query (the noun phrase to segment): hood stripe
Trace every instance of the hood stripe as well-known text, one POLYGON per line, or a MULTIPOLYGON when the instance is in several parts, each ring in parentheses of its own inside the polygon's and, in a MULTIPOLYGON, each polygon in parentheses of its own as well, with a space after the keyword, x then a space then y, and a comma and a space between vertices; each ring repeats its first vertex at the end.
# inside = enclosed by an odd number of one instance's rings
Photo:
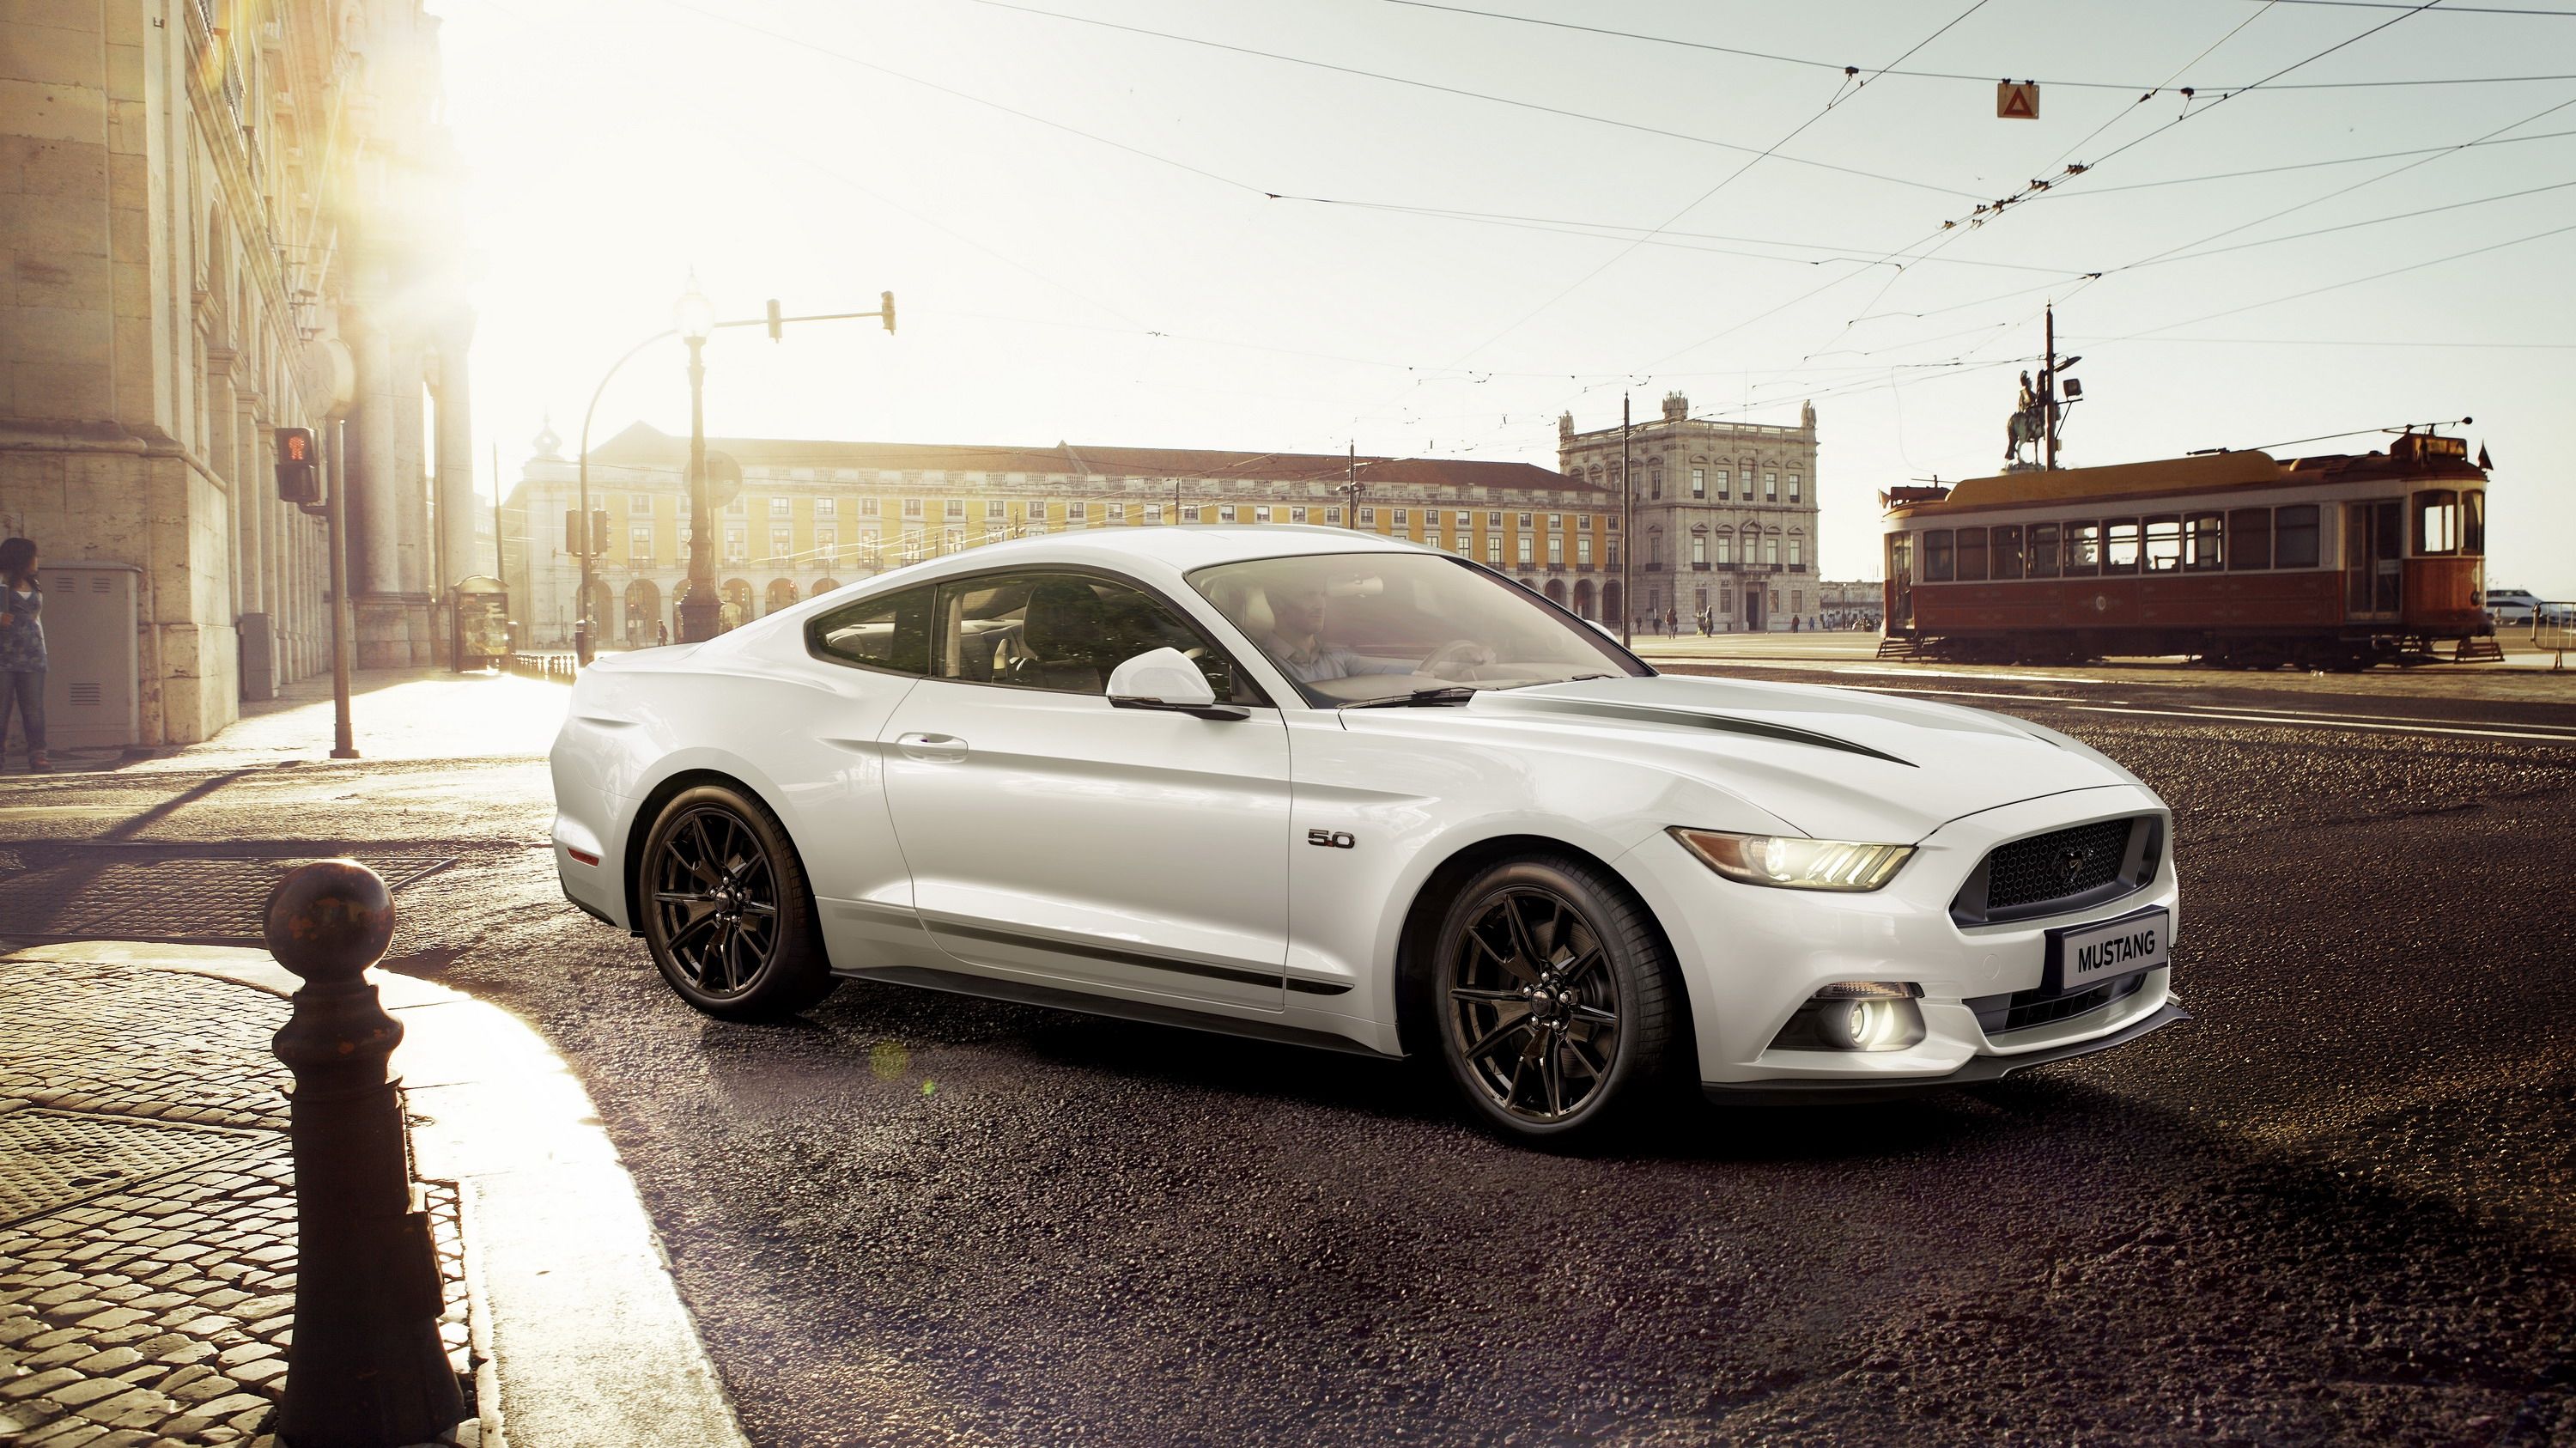
POLYGON ((1678 727, 1696 727, 1854 753, 1910 767, 1919 767, 1908 761, 1861 744, 1819 732, 1779 724, 1690 710, 1592 700, 1530 697, 1488 697, 1501 710, 1562 713, 1678 727))

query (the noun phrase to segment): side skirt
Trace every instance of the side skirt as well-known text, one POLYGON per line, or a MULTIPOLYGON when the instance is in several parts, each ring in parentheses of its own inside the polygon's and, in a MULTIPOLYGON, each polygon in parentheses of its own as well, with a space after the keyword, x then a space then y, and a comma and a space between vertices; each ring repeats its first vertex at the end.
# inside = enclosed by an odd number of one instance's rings
POLYGON ((834 971, 842 977, 919 987, 979 998, 1004 1000, 1054 1009, 1343 1052, 1378 1059, 1394 1059, 1359 1042, 1333 1033, 1271 1022, 1209 1014, 1183 1008, 1095 995, 1015 980, 918 967, 893 967, 834 971))

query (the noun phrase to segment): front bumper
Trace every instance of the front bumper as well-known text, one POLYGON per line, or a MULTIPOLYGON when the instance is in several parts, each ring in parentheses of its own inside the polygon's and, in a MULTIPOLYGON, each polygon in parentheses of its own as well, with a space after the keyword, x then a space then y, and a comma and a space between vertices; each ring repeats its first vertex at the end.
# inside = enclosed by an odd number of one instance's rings
POLYGON ((2166 909, 2180 938, 2179 893, 2170 846, 2156 876, 2135 893, 2064 914, 1991 925, 1961 926, 1949 916, 1950 901, 1987 852, 2007 841, 2101 820, 2148 814, 2171 819, 2162 802, 2142 787, 2115 784, 2022 801, 1951 821, 1918 843, 1918 856, 1881 892, 1846 894, 1768 889, 1725 881, 1667 836, 1646 841, 1617 862, 1666 930, 1689 995, 1700 1079, 1715 1092, 1816 1087, 1832 1093, 1994 1078, 2022 1066, 2108 1048, 2180 1018, 2170 968, 2147 972, 2138 989, 2079 1015, 1989 1034, 1976 1004, 2042 985, 2047 931, 2096 923, 2150 907, 2166 909), (1869 1052, 1774 1048, 1784 1024, 1820 987, 1841 981, 1906 981, 1919 987, 1925 1038, 1903 1049, 1869 1052))
POLYGON ((1975 1056, 1951 1074, 1939 1077, 1810 1079, 1799 1081, 1760 1080, 1737 1082, 1702 1082, 1702 1091, 1713 1101, 1746 1104, 1812 1104, 1889 1099, 1936 1087, 1958 1086, 1998 1080, 2014 1072, 2127 1044, 2167 1025, 2192 1019, 2191 1014, 2170 997, 2154 1013, 2104 1035, 2018 1055, 1975 1056))

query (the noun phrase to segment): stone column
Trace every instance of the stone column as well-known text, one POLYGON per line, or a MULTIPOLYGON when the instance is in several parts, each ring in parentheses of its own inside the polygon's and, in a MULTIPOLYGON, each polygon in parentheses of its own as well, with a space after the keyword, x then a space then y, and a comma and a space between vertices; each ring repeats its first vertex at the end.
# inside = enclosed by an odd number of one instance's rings
POLYGON ((442 594, 458 580, 485 572, 489 561, 477 557, 475 522, 478 498, 474 469, 471 421, 469 351, 475 319, 468 312, 451 319, 440 335, 436 357, 437 417, 436 471, 438 510, 443 538, 445 576, 436 581, 442 594))
POLYGON ((349 480, 348 580, 355 617, 354 668, 404 667, 411 663, 410 633, 401 596, 404 587, 402 458, 397 370, 392 341, 379 317, 368 314, 355 340, 356 396, 346 463, 349 480))
POLYGON ((393 341, 390 383, 394 432, 397 553, 407 663, 416 666, 432 663, 432 603, 438 562, 429 517, 429 475, 425 436, 427 424, 422 366, 424 354, 416 331, 408 329, 393 341))

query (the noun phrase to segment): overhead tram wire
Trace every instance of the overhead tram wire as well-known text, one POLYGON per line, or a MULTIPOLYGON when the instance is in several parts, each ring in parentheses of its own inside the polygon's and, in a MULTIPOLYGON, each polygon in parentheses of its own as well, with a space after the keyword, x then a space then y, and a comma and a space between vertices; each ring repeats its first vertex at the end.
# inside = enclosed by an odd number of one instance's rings
POLYGON ((2159 86, 2144 90, 2128 108, 2115 113, 2086 135, 2060 153, 2052 165, 2062 168, 2067 159, 2087 146, 2105 131, 2135 112, 2137 106, 2145 104, 2161 91, 2174 87, 2185 71, 2217 50, 2271 10, 2271 5, 2267 3, 2254 10, 2188 61, 2179 66, 2159 86))
MULTIPOLYGON (((2092 162, 2067 164, 2058 175, 2037 180, 1997 201, 1980 204, 1969 216, 1944 222, 1945 230, 1963 221, 1974 227, 2029 198, 2098 170, 2102 164, 2177 127, 2215 110, 2229 101, 2271 85, 2274 81, 2406 20, 2416 14, 2441 4, 2443 0, 2427 0, 2420 4, 2282 68, 2247 86, 2227 91, 2203 106, 2188 108, 2170 120, 2122 144, 2092 162)), ((2195 95, 2192 87, 2182 91, 2187 107, 2195 95)))
MULTIPOLYGON (((1754 50, 1680 38, 1500 12, 1422 0, 1380 0, 1385 4, 1724 54, 1807 68, 1844 69, 1840 62, 1754 50)), ((2415 78, 2369 81, 2307 82, 2266 88, 2277 91, 2330 90, 2405 85, 2478 85, 2576 79, 2576 75, 2534 75, 2415 78)), ((1903 78, 1994 84, 1993 75, 1911 70, 1892 67, 1878 73, 1903 78)), ((2126 91, 2150 89, 2145 83, 2037 77, 2037 82, 2050 87, 2126 91)), ((2215 93, 2252 88, 2202 84, 2195 90, 2215 93)), ((2445 6, 2445 13, 2478 13, 2479 7, 2445 6)), ((2490 13, 2563 14, 2576 15, 2576 11, 2486 12, 2490 13)), ((2419 8, 2396 0, 2388 0, 2381 8, 2419 8)), ((2278 0, 2282 3, 2338 3, 2342 0, 2278 0)))
MULTIPOLYGON (((1682 248, 1725 255, 1816 264, 1838 261, 1867 262, 1871 259, 1853 254, 1869 248, 1652 228, 1641 225, 1601 222, 1328 197, 1282 194, 1277 200, 1545 231, 1559 234, 1600 236, 1606 233, 1645 233, 1656 245, 1677 245, 1663 238, 1718 241, 1840 253, 1834 256, 1814 258, 1774 256, 1766 253, 1730 251, 1711 247, 1682 248)), ((2069 268, 2033 264, 1942 258, 1949 264, 1997 269, 2079 275, 2069 268)))
POLYGON ((980 96, 897 70, 771 27, 681 0, 659 0, 664 5, 739 28, 877 73, 1038 124, 1236 189, 1262 196, 1270 194, 1262 187, 980 96))
POLYGON ((2301 299, 2511 247, 2576 231, 2576 222, 2448 255, 2411 263, 2368 275, 2221 310, 2185 320, 2165 324, 2111 340, 2124 341, 2150 337, 2156 333, 2301 299))
MULTIPOLYGON (((1449 365, 1454 368, 1549 309, 1690 213, 1852 96, 1859 94, 1876 77, 1858 77, 1856 67, 1844 67, 1845 84, 1819 109, 1767 149, 1721 179, 1650 232, 1638 238, 1558 292, 1460 356, 1449 365)), ((1900 64, 1985 6, 1990 0, 1973 0, 1968 8, 1916 43, 1892 63, 1900 64)), ((1849 277, 1825 284, 1834 285, 1849 277)))
MULTIPOLYGON (((1767 149, 1528 100, 1198 37, 1011 3, 1007 0, 965 0, 972 4, 1289 64, 1697 144, 1763 158, 1772 157, 1777 145, 1767 149)), ((1777 156, 1784 163, 1825 170, 1890 184, 1972 199, 1979 193, 1797 156, 1777 156)), ((1281 193, 1263 192, 1279 200, 1281 193)))
MULTIPOLYGON (((1461 357, 1462 362, 1542 313, 1611 266, 1631 254, 1648 239, 1673 225, 1741 176, 1764 157, 1757 156, 1723 178, 1665 221, 1646 237, 1638 239, 1532 310, 1461 357)), ((1853 84, 1857 71, 1855 67, 1844 67, 1846 83, 1815 113, 1801 122, 1764 153, 1768 155, 1809 128, 1845 101, 1858 94, 1887 69, 1883 67, 1870 76, 1858 78, 1853 84)), ((1899 65, 1984 7, 1990 0, 1974 0, 1969 6, 1909 48, 1890 65, 1899 65)), ((1782 305, 1789 305, 1816 293, 1811 291, 1782 305)), ((1824 285, 1836 285, 1849 278, 1844 276, 1824 285)), ((1738 325, 1748 325, 1759 317, 1738 325)))
POLYGON ((2053 190, 2030 200, 2082 199, 2141 189, 2148 189, 2233 179, 2407 157, 2442 154, 2454 151, 2576 136, 2576 129, 2523 136, 2503 137, 2437 146, 2285 164, 2281 165, 2104 186, 2089 185, 2077 191, 2053 190))
MULTIPOLYGON (((2119 269, 2124 270, 2156 263, 2169 259, 2180 259, 2175 253, 2204 246, 2208 243, 2350 193, 2437 160, 2467 146, 2486 143, 2507 132, 2537 121, 2549 115, 2576 105, 2576 97, 2571 97, 2524 118, 2487 132, 2462 146, 2443 149, 2422 156, 2405 164, 2349 184, 2337 189, 2189 242, 2172 247, 2119 269)), ((2195 255, 2217 254, 2215 251, 2189 251, 2195 255)), ((2237 248, 2220 248, 2219 250, 2233 250, 2237 248)), ((2312 232, 2300 235, 2321 234, 2312 232)))

